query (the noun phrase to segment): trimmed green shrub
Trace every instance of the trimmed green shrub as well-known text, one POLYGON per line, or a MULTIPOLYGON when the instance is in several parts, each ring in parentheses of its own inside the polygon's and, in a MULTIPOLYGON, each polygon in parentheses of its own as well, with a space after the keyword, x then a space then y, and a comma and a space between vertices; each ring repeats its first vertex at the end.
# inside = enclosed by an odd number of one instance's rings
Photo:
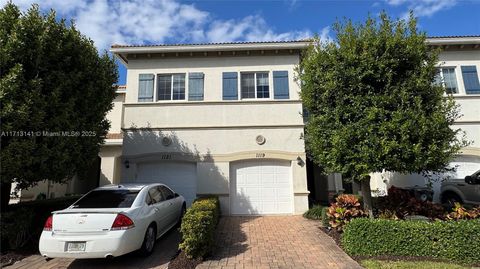
POLYGON ((0 223, 1 231, 2 251, 15 250, 36 250, 38 246, 38 241, 44 225, 45 221, 51 213, 53 211, 64 209, 74 203, 80 196, 72 196, 53 199, 43 200, 38 200, 9 205, 8 210, 1 213, 0 223))
POLYGON ((429 222, 409 221, 403 221, 361 218, 353 220, 345 226, 341 241, 346 252, 351 255, 371 256, 384 255, 407 256, 422 256, 447 259, 457 262, 466 263, 480 263, 480 220, 442 221, 429 222))
POLYGON ((324 207, 320 205, 314 205, 313 207, 306 211, 302 216, 308 219, 316 220, 320 220, 322 217, 322 211, 324 207))
POLYGON ((192 258, 202 258, 209 254, 213 248, 214 242, 215 229, 219 219, 220 211, 220 207, 218 197, 210 197, 206 198, 197 199, 187 211, 182 221, 181 227, 182 241, 179 247, 184 251, 187 257, 192 258))

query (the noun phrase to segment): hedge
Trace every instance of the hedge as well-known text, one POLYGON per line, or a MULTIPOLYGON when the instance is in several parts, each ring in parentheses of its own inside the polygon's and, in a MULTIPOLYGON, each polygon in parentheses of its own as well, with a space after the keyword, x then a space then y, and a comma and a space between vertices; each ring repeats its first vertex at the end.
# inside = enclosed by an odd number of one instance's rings
POLYGON ((215 229, 219 219, 220 213, 220 206, 218 197, 209 197, 207 198, 203 198, 197 199, 187 211, 183 218, 181 226, 182 240, 181 244, 179 246, 181 250, 185 252, 186 256, 190 258, 202 258, 209 254, 212 250, 214 245, 214 239, 215 229))
POLYGON ((359 218, 353 220, 346 225, 341 241, 346 252, 351 255, 368 256, 386 255, 401 256, 424 256, 451 260, 457 262, 471 264, 480 262, 480 220, 442 221, 429 222, 423 221, 405 221, 378 219, 359 218))
POLYGON ((45 221, 51 213, 53 211, 64 209, 74 203, 81 196, 68 196, 70 197, 65 197, 43 200, 38 200, 9 205, 7 211, 2 212, 0 220, 2 248, 2 252, 10 250, 19 250, 36 251, 38 248, 38 241, 44 225, 45 221))

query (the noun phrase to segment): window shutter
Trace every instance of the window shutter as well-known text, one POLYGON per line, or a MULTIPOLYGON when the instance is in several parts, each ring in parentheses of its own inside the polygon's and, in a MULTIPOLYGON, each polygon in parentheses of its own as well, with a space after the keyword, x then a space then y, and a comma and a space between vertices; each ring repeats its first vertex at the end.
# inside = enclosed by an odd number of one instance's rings
POLYGON ((237 72, 223 72, 223 100, 238 100, 238 76, 237 72))
POLYGON ((189 73, 189 87, 188 100, 193 101, 202 101, 204 98, 204 74, 202 73, 189 73))
POLYGON ((289 99, 289 88, 288 75, 288 71, 273 71, 274 100, 275 99, 289 99))
POLYGON ((465 88, 467 94, 480 94, 480 85, 478 76, 476 68, 476 66, 461 66, 462 75, 465 88))
POLYGON ((152 102, 153 100, 154 77, 154 75, 152 74, 140 74, 139 77, 139 83, 138 98, 138 102, 152 102))

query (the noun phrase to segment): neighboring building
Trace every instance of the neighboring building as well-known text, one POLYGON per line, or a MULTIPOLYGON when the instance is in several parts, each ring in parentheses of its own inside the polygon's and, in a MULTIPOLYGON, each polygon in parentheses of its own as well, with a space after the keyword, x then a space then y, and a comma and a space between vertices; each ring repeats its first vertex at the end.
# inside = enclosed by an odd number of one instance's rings
POLYGON ((16 183, 12 184, 12 193, 14 194, 11 199, 10 203, 14 203, 22 201, 29 201, 38 199, 55 198, 71 195, 83 194, 100 185, 111 184, 111 182, 117 182, 119 178, 119 167, 121 151, 122 139, 121 129, 122 111, 122 105, 125 99, 126 86, 119 86, 116 92, 117 94, 113 102, 113 109, 107 114, 106 118, 112 123, 104 145, 102 147, 97 160, 92 166, 86 179, 79 179, 76 175, 70 180, 63 184, 53 183, 47 180, 39 182, 36 186, 25 189, 19 191, 15 191, 16 183))
MULTIPOLYGON (((469 146, 463 149, 461 153, 451 164, 452 167, 457 167, 457 172, 442 176, 443 179, 448 177, 462 180, 465 176, 473 174, 476 171, 480 170, 480 85, 479 81, 480 63, 480 36, 452 36, 450 37, 436 37, 428 38, 428 44, 441 49, 439 57, 439 78, 437 82, 446 88, 446 93, 452 95, 459 106, 461 116, 451 128, 459 128, 465 131, 467 139, 472 142, 469 146)), ((377 190, 380 194, 385 193, 389 186, 408 187, 417 185, 424 186, 428 183, 428 180, 420 175, 405 175, 387 172, 375 174, 372 178, 371 183, 372 190, 377 190)), ((434 201, 439 201, 441 181, 433 181, 434 201)))
POLYGON ((198 196, 214 194, 219 195, 223 214, 299 214, 308 209, 308 196, 306 170, 306 160, 303 136, 302 104, 299 98, 300 89, 295 80, 295 66, 299 64, 301 51, 310 44, 306 41, 256 42, 188 45, 112 46, 111 51, 127 68, 127 84, 121 124, 123 131, 123 144, 107 145, 102 150, 102 172, 106 180, 115 183, 121 166, 120 182, 163 182, 184 196, 189 204, 198 196), (122 152, 121 163, 119 157, 120 147, 122 152), (103 163, 108 157, 108 164, 103 163))

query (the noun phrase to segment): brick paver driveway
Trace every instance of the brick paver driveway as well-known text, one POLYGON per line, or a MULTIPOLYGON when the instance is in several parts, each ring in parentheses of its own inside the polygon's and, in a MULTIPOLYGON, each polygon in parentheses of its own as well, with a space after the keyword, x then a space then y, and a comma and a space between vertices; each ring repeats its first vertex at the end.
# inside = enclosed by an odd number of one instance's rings
POLYGON ((174 228, 157 241, 154 252, 152 255, 146 258, 140 257, 135 253, 125 255, 121 257, 110 259, 93 259, 79 260, 59 258, 57 259, 53 259, 47 262, 44 258, 39 255, 30 256, 11 266, 4 267, 8 269, 55 269, 59 268, 64 269, 101 269, 99 268, 114 269, 118 268, 121 269, 160 269, 167 268, 169 262, 173 257, 176 254, 180 240, 180 233, 175 229, 174 228))
POLYGON ((216 247, 213 257, 201 264, 196 268, 339 268, 354 269, 362 267, 341 250, 331 238, 319 229, 319 222, 305 219, 301 216, 266 216, 264 217, 225 217, 221 218, 217 232, 216 247))

